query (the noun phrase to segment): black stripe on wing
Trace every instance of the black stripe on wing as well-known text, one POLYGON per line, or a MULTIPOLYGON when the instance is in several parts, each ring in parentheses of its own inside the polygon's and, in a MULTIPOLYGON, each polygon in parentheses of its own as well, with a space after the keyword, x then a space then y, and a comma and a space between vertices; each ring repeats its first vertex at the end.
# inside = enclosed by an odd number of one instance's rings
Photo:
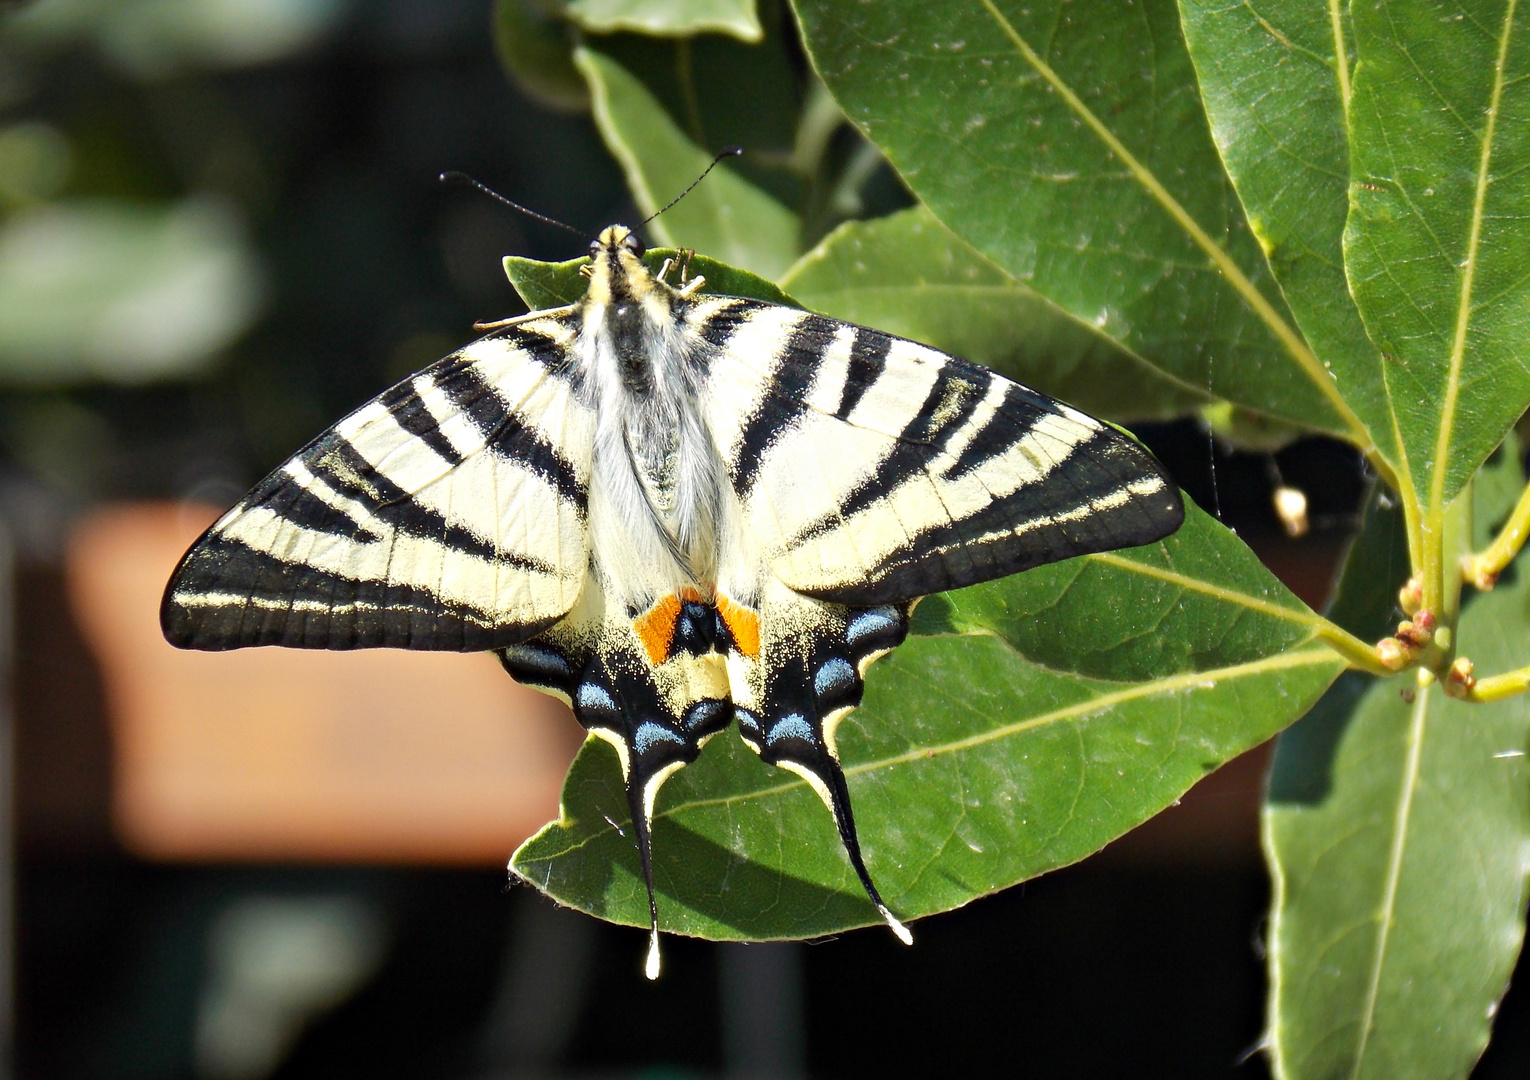
MULTIPOLYGON (((468 360, 451 356, 440 363, 440 371, 433 371, 436 383, 451 401, 467 415, 479 433, 501 455, 530 470, 555 487, 561 497, 585 511, 588 503, 588 488, 579 479, 574 466, 559 449, 522 422, 468 360)), ((562 360, 545 361, 530 349, 553 378, 561 378, 562 360)))
MULTIPOLYGON (((228 524, 210 530, 190 550, 172 576, 161 607, 162 630, 173 645, 210 651, 265 644, 330 649, 377 647, 470 651, 502 648, 526 640, 562 617, 530 604, 522 606, 523 620, 476 607, 480 594, 432 586, 431 578, 394 572, 396 554, 406 542, 416 552, 437 548, 474 560, 504 588, 521 588, 531 574, 554 580, 571 571, 528 552, 508 548, 416 498, 392 479, 411 454, 427 455, 444 477, 463 463, 461 424, 455 445, 415 385, 462 409, 507 474, 534 473, 556 492, 558 502, 582 522, 587 509, 588 490, 571 461, 485 381, 469 351, 438 362, 375 399, 408 438, 375 467, 336 428, 322 434, 252 490, 228 524), (239 529, 251 514, 267 515, 265 527, 239 529), (326 553, 312 565, 302 561, 316 548, 326 553)), ((493 533, 493 498, 477 509, 482 528, 493 533)), ((542 336, 525 334, 531 345, 552 346, 542 336)))
POLYGON ((240 647, 269 645, 330 650, 387 647, 442 651, 479 651, 503 648, 527 639, 557 621, 556 617, 531 625, 495 625, 486 613, 443 601, 428 590, 382 581, 348 578, 297 562, 287 562, 233 540, 212 537, 196 545, 177 570, 161 607, 161 627, 168 641, 181 648, 218 651, 240 647), (176 602, 176 592, 199 598, 223 598, 219 603, 176 602))
POLYGON ((869 388, 884 371, 887 354, 894 339, 889 335, 859 327, 852 343, 847 376, 834 416, 846 420, 869 388))
MULTIPOLYGON (((842 322, 809 313, 794 326, 776 358, 772 388, 774 397, 767 408, 765 402, 751 414, 739 436, 730 467, 733 487, 745 499, 753 488, 760 468, 773 443, 790 429, 808 410, 807 398, 816 373, 816 362, 831 345, 842 322)), ((700 327, 701 336, 717 349, 724 349, 736 330, 765 304, 742 302, 716 313, 700 327)))
POLYGON ((1068 558, 1152 543, 1177 530, 1185 515, 1179 490, 1145 449, 1110 429, 1103 429, 1080 447, 1040 483, 1024 486, 993 501, 980 512, 928 526, 882 558, 877 568, 862 582, 824 590, 804 590, 808 595, 851 605, 896 603, 936 592, 973 585, 1068 558), (1110 505, 1129 487, 1143 489, 1118 505, 1110 505))

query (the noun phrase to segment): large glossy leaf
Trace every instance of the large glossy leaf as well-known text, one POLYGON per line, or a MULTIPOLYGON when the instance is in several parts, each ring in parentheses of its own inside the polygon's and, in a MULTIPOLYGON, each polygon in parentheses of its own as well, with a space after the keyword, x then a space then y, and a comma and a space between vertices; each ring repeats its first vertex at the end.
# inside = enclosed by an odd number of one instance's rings
POLYGON ((1294 329, 1211 140, 1172 0, 1126 4, 1118 0, 966 0, 936 5, 910 0, 848 5, 837 0, 796 0, 814 65, 852 119, 885 153, 912 189, 948 226, 1010 274, 1176 378, 1264 414, 1369 441, 1323 369, 1294 329))
POLYGON ((1391 0, 1354 6, 1354 23, 1358 54, 1351 108, 1352 204, 1344 242, 1349 281, 1371 339, 1390 357, 1383 370, 1402 445, 1422 501, 1437 509, 1451 500, 1530 402, 1530 368, 1523 362, 1530 344, 1530 235, 1525 223, 1530 201, 1530 11, 1509 0, 1484 0, 1467 8, 1433 0, 1391 0))
POLYGON ((596 33, 631 31, 664 37, 682 37, 711 32, 725 33, 748 42, 759 42, 764 35, 754 0, 630 0, 569 0, 566 10, 570 18, 586 29, 596 33))
MULTIPOLYGON (((1264 816, 1265 845, 1275 884, 1270 940, 1271 990, 1268 1043, 1277 1075, 1285 1080, 1343 1077, 1401 1080, 1465 1076, 1487 1043, 1491 1021, 1521 945, 1530 853, 1530 700, 1523 696, 1488 706, 1450 701, 1436 686, 1405 701, 1415 682, 1412 672, 1387 680, 1348 674, 1278 744, 1264 816)), ((1492 591, 1469 600, 1459 627, 1460 649, 1488 674, 1520 666, 1530 634, 1530 584, 1521 562, 1492 591)), ((1516 453, 1495 463, 1500 474, 1478 484, 1478 543, 1511 507, 1520 470, 1516 453)), ((1396 520, 1374 516, 1352 555, 1344 583, 1358 596, 1377 577, 1365 561, 1395 542, 1396 520)))
POLYGON ((1165 376, 1093 329, 1068 316, 970 247, 921 206, 876 221, 844 223, 781 278, 781 285, 812 310, 908 337, 991 367, 1023 383, 1115 421, 1161 419, 1188 414, 1208 400, 1208 395, 1165 376))
POLYGON ((1367 336, 1345 280, 1342 245, 1348 202, 1349 156, 1345 116, 1353 61, 1348 5, 1279 0, 1252 5, 1234 0, 1180 0, 1183 25, 1213 136, 1247 214, 1249 224, 1309 345, 1335 377, 1339 390, 1396 472, 1400 466, 1379 353, 1367 336))
MULTIPOLYGON (((1314 636, 1313 616, 1226 530, 1192 506, 1185 526, 1165 543, 1053 565, 987 585, 923 601, 909 641, 871 670, 865 704, 841 726, 839 739, 869 867, 893 909, 906 918, 942 911, 1087 855, 1171 802, 1205 773, 1300 716, 1343 666, 1314 636)), ((829 816, 807 783, 763 764, 727 732, 661 790, 653 844, 661 920, 669 931, 723 939, 800 938, 878 922, 840 848, 829 816)), ((516 852, 512 870, 561 902, 623 924, 646 925, 647 913, 616 755, 594 740, 581 751, 565 784, 561 816, 516 852)))
MULTIPOLYGON (((575 52, 575 62, 590 85, 596 122, 607 145, 622 167, 634 198, 644 215, 653 214, 695 181, 713 158, 689 140, 641 82, 614 61, 587 47, 575 52)), ((658 243, 693 248, 710 256, 774 280, 796 259, 800 223, 790 210, 722 164, 682 200, 645 227, 658 243)))

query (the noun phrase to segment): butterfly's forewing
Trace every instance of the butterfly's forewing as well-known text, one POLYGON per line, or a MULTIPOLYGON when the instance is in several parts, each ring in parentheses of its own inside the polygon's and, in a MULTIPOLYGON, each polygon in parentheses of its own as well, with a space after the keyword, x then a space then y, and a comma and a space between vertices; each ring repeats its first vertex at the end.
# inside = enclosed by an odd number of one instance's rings
POLYGON ((564 616, 580 596, 588 565, 587 503, 594 434, 594 413, 576 399, 571 380, 572 317, 548 317, 475 342, 398 384, 338 423, 273 472, 211 528, 186 555, 169 584, 160 615, 165 635, 176 646, 216 650, 268 644, 327 649, 378 647, 468 651, 496 648, 524 640, 564 616))
POLYGON ((981 582, 1068 557, 1148 543, 1173 532, 1184 519, 1180 494, 1148 451, 1110 427, 979 366, 888 334, 779 306, 738 299, 719 309, 708 322, 707 335, 714 345, 705 400, 711 426, 763 560, 780 580, 801 594, 869 607, 981 582))

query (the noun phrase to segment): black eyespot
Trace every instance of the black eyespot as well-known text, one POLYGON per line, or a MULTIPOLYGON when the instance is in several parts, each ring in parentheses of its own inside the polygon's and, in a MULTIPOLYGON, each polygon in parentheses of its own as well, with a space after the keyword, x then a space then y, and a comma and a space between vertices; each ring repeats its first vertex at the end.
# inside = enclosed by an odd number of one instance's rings
POLYGON ((622 242, 624 248, 638 258, 642 258, 646 250, 644 243, 635 233, 629 233, 622 242))

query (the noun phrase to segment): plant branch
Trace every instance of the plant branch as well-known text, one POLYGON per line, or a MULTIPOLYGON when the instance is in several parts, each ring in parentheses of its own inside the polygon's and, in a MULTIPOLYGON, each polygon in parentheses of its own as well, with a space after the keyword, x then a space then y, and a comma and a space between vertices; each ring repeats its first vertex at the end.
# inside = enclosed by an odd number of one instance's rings
POLYGON ((1470 691, 1465 695, 1465 700, 1481 703, 1496 702, 1530 690, 1530 667, 1524 667, 1510 672, 1478 680, 1470 691))
POLYGON ((1374 675, 1387 676, 1395 673, 1383 663, 1379 652, 1376 648, 1321 616, 1316 616, 1314 626, 1318 639, 1343 658, 1351 667, 1374 675))
POLYGON ((1508 520, 1490 545, 1480 553, 1470 554, 1462 558, 1462 574, 1465 580, 1479 589, 1490 589, 1502 572, 1520 551, 1530 531, 1530 485, 1526 486, 1508 520))

